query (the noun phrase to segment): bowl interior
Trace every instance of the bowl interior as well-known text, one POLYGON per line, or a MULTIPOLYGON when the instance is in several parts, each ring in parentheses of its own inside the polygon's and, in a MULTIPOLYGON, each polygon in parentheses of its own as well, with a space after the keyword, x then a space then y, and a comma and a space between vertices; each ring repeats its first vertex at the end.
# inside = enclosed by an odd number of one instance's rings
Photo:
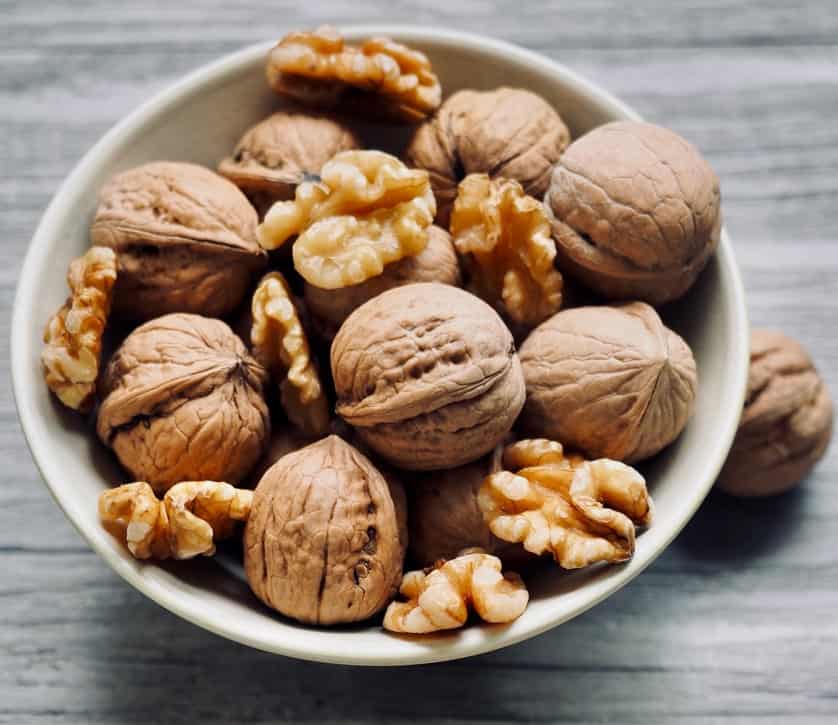
MULTIPOLYGON (((264 80, 263 59, 268 46, 255 46, 198 71, 149 102, 108 133, 80 163, 57 194, 35 236, 24 265, 15 306, 11 345, 15 394, 24 431, 37 464, 59 504, 96 551, 125 579, 156 601, 185 618, 225 636, 262 649, 308 659, 358 664, 405 664, 448 659, 486 651, 525 639, 580 613, 626 583, 654 559, 686 523, 710 488, 731 442, 743 396, 747 358, 747 330, 741 286, 727 237, 688 297, 662 311, 665 321, 687 339, 697 358, 701 386, 696 414, 679 440, 644 468, 657 507, 656 523, 639 537, 635 558, 626 565, 564 575, 545 567, 544 576, 531 586, 533 600, 524 615, 510 626, 471 627, 459 632, 414 639, 389 635, 375 625, 329 630, 307 628, 280 617, 260 605, 242 581, 233 558, 158 565, 139 563, 103 531, 97 520, 96 498, 105 486, 125 479, 109 452, 100 445, 88 426, 52 399, 41 377, 39 357, 43 324, 66 296, 65 274, 68 262, 88 246, 88 230, 101 184, 115 172, 154 159, 188 160, 214 167, 246 128, 279 106, 264 80)), ((458 33, 412 28, 353 28, 345 33, 352 40, 382 31, 428 52, 447 94, 460 88, 491 88, 502 85, 527 87, 548 99, 567 122, 574 137, 608 120, 636 117, 626 106, 563 68, 539 56, 499 42, 458 33)), ((367 129, 368 140, 376 143, 375 131, 367 129)))

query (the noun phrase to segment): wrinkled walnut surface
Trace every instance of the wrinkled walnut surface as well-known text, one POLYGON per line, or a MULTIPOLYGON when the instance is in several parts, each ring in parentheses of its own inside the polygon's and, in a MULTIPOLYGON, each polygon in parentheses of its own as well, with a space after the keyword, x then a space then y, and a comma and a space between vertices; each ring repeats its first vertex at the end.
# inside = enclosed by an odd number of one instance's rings
POLYGON ((103 187, 90 233, 93 244, 110 247, 117 252, 119 274, 114 297, 114 312, 131 319, 143 320, 174 312, 190 312, 214 317, 228 314, 242 301, 254 271, 264 266, 267 257, 256 241, 257 214, 248 200, 235 185, 206 168, 183 162, 154 162, 117 174, 103 187))
POLYGON ((312 32, 292 32, 285 36, 269 53, 267 64, 267 81, 275 91, 300 103, 317 108, 331 108, 347 106, 368 116, 411 121, 420 120, 440 106, 441 87, 428 59, 424 54, 384 37, 370 38, 358 47, 347 45, 337 30, 324 26, 312 32))
POLYGON ((331 347, 332 372, 338 398, 336 412, 354 426, 363 442, 385 459, 402 468, 420 470, 449 468, 475 460, 491 450, 508 433, 524 403, 524 383, 511 334, 495 311, 483 301, 459 288, 433 283, 406 285, 386 291, 355 310, 341 327, 331 347))
POLYGON ((279 272, 271 272, 262 279, 254 293, 251 306, 252 320, 250 335, 252 351, 255 358, 277 381, 280 389, 282 405, 290 421, 307 433, 313 435, 323 435, 328 431, 330 416, 328 402, 310 351, 307 337, 301 322, 290 290, 287 283, 279 272))
POLYGON ((559 310, 562 300, 563 277, 554 267, 556 249, 542 203, 526 195, 518 182, 506 179, 491 180, 487 174, 471 174, 460 183, 451 218, 451 231, 457 251, 464 256, 469 287, 479 296, 491 304, 516 325, 532 328, 559 310))
POLYGON ((399 592, 407 601, 393 602, 388 606, 384 619, 384 628, 397 633, 420 634, 462 627, 466 622, 471 607, 483 621, 494 623, 508 623, 518 618, 527 606, 529 595, 525 585, 518 575, 510 572, 502 574, 502 563, 497 557, 487 554, 480 549, 467 549, 454 559, 441 563, 430 572, 414 571, 405 574, 399 592))
POLYGON ((582 307, 560 312, 534 330, 522 345, 520 355, 527 387, 527 400, 520 423, 530 435, 558 440, 591 456, 635 462, 653 455, 670 443, 679 435, 693 412, 697 390, 697 371, 692 352, 682 338, 663 324, 654 309, 644 303, 633 303, 616 307, 604 306, 582 307))
POLYGON ((192 558, 199 555, 212 556, 215 552, 214 541, 232 537, 237 522, 247 520, 251 506, 253 492, 235 488, 227 483, 211 481, 187 481, 172 485, 161 501, 156 497, 150 485, 145 482, 130 483, 103 492, 99 499, 99 515, 104 527, 125 542, 134 557, 140 559, 192 558))
POLYGON ((831 438, 833 425, 833 408, 828 389, 805 349, 796 341, 775 330, 753 329, 751 336, 751 356, 746 401, 734 443, 718 480, 718 487, 732 495, 748 497, 773 495, 784 492, 798 483, 824 454, 831 438))
POLYGON ((402 539, 396 501, 389 491, 392 485, 364 455, 336 436, 330 436, 282 458, 266 472, 254 493, 253 508, 245 530, 245 571, 251 588, 264 603, 285 615, 306 623, 326 625, 364 620, 381 610, 396 593, 402 573, 402 559, 406 543, 402 539))
POLYGON ((552 107, 540 96, 524 89, 502 87, 491 91, 460 90, 447 98, 435 115, 418 128, 405 153, 408 164, 428 171, 437 203, 437 223, 447 228, 458 185, 467 174, 480 173, 516 180, 521 183, 526 193, 538 199, 542 198, 548 186, 552 168, 568 145, 570 137, 564 122, 552 107))
POLYGON ((263 397, 266 371, 252 358, 239 338, 222 321, 188 314, 172 314, 155 319, 138 327, 127 337, 111 359, 102 381, 104 398, 98 412, 97 431, 102 441, 109 445, 134 479, 149 482, 156 491, 163 491, 179 481, 201 479, 238 483, 261 456, 270 430, 268 412, 263 397))
POLYGON ((82 256, 72 261, 69 267, 67 281, 70 291, 69 298, 47 323, 43 338, 44 346, 40 355, 46 383, 63 404, 73 409, 85 412, 93 406, 100 365, 102 338, 110 311, 113 289, 117 276, 116 257, 111 249, 103 247, 92 247, 82 256))
POLYGON ((459 264, 449 233, 434 224, 428 227, 428 243, 421 252, 384 266, 382 273, 362 283, 332 290, 326 290, 306 283, 304 293, 307 306, 316 328, 324 338, 331 339, 351 312, 365 302, 389 289, 411 283, 432 282, 459 286, 461 280, 459 264))
POLYGON ((652 505, 643 477, 631 467, 617 461, 602 459, 590 462, 574 457, 562 458, 561 446, 554 442, 524 440, 507 449, 503 463, 508 468, 524 467, 515 472, 504 470, 488 476, 478 493, 478 503, 493 534, 502 540, 521 543, 526 550, 537 555, 549 552, 564 569, 576 569, 600 562, 617 563, 631 558, 635 545, 635 525, 648 526, 652 517, 652 505))
POLYGON ((672 131, 647 123, 620 121, 598 127, 572 143, 555 167, 545 201, 557 244, 559 267, 610 299, 640 299, 658 305, 682 296, 694 282, 718 244, 721 226, 719 182, 714 172, 693 146, 672 131))
POLYGON ((360 143, 354 132, 340 120, 328 116, 295 110, 284 110, 277 112, 250 128, 238 142, 231 157, 227 157, 220 162, 218 172, 233 182, 247 194, 258 210, 265 212, 274 201, 292 199, 297 185, 316 177, 325 163, 339 152, 360 148, 360 143))
POLYGON ((266 249, 276 249, 294 235, 298 235, 293 247, 294 267, 308 283, 326 289, 334 289, 357 284, 382 273, 385 265, 419 253, 425 248, 435 209, 435 203, 425 171, 407 169, 399 159, 382 152, 365 150, 341 152, 322 167, 320 182, 305 182, 298 187, 293 201, 279 202, 270 209, 258 230, 259 243, 266 249))

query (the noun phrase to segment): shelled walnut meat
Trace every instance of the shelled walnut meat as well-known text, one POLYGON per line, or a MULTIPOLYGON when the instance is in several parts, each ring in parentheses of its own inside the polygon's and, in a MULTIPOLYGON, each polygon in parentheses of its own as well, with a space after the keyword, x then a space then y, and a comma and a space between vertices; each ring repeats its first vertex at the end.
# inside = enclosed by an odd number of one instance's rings
POLYGON ((549 103, 540 96, 525 89, 502 87, 490 91, 460 90, 446 99, 435 115, 418 127, 405 152, 405 159, 410 166, 427 170, 437 202, 436 222, 447 228, 458 185, 470 173, 484 173, 518 181, 526 193, 540 200, 547 189, 552 169, 569 143, 570 135, 562 119, 549 103))
POLYGON ((754 328, 751 337, 750 365, 745 405, 735 440, 717 483, 718 487, 732 495, 750 497, 775 495, 794 488, 824 454, 831 438, 833 426, 833 405, 828 390, 805 349, 796 341, 777 331, 754 328))
POLYGON ((117 174, 103 187, 90 233, 93 244, 114 248, 118 261, 118 277, 113 304, 115 313, 133 320, 147 320, 167 313, 186 312, 212 316, 222 316, 232 311, 244 298, 254 272, 266 265, 266 255, 256 241, 257 215, 247 198, 234 184, 211 171, 195 164, 163 161, 150 163, 117 174))
POLYGON ((527 400, 519 424, 530 435, 557 440, 594 458, 609 458, 631 463, 650 457, 671 443, 681 432, 693 412, 697 391, 697 369, 691 350, 683 339, 664 325, 653 308, 644 303, 631 303, 626 305, 581 307, 560 312, 535 329, 523 343, 520 354, 527 390, 527 400))
POLYGON ((559 267, 610 300, 640 299, 656 305, 681 297, 693 284, 718 244, 721 226, 719 179, 694 147, 672 131, 651 124, 632 121, 619 121, 597 127, 570 145, 554 169, 545 200, 557 245, 559 267))
POLYGON ((403 504, 403 496, 392 496, 390 488, 399 484, 387 480, 365 455, 336 436, 329 437, 283 457, 265 473, 255 490, 252 509, 245 531, 244 544, 245 573, 254 592, 265 604, 281 613, 305 623, 327 625, 360 621, 369 618, 387 605, 399 586, 406 543, 397 506, 403 504))
POLYGON ((187 314, 172 314, 155 319, 136 328, 124 341, 110 360, 102 382, 103 399, 98 412, 97 431, 102 441, 113 449, 120 462, 135 480, 146 481, 159 493, 176 483, 186 480, 240 481, 261 456, 270 432, 268 411, 262 395, 267 373, 250 355, 241 341, 223 321, 187 314))
POLYGON ((475 460, 491 450, 509 432, 524 403, 524 381, 511 334, 495 311, 483 301, 459 288, 433 283, 405 285, 386 291, 355 310, 341 327, 331 347, 331 368, 338 398, 336 412, 355 428, 362 441, 384 459, 404 469, 425 470, 449 468, 475 460))

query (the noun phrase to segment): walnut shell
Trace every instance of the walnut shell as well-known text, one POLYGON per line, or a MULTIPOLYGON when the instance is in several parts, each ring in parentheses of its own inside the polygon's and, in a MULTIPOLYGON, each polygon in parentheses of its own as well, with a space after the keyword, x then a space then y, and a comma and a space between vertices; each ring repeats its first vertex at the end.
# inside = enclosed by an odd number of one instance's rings
POLYGON ((472 173, 486 173, 493 177, 502 177, 519 181, 527 194, 541 199, 548 186, 552 168, 570 141, 569 131, 556 111, 540 96, 525 89, 501 87, 491 91, 460 90, 446 99, 435 115, 418 127, 405 152, 405 157, 408 164, 428 171, 437 203, 436 223, 447 228, 459 182, 472 173))
POLYGON ((672 131, 647 123, 620 121, 598 127, 570 145, 555 168, 545 200, 557 245, 558 266, 610 300, 640 299, 656 305, 681 297, 694 282, 718 244, 721 227, 719 180, 697 149, 672 131))
POLYGON ((527 401, 521 419, 522 427, 533 436, 551 439, 583 452, 590 458, 609 458, 627 462, 634 462, 650 457, 672 442, 682 431, 693 411, 697 390, 697 369, 691 350, 682 338, 663 324, 655 310, 645 303, 632 303, 620 306, 581 307, 559 312, 532 332, 522 345, 520 356, 527 388, 527 401))
POLYGON ((332 435, 282 458, 266 472, 255 490, 251 512, 244 534, 244 562, 247 579, 254 592, 264 603, 285 615, 306 623, 325 625, 360 621, 369 618, 386 606, 395 594, 400 583, 405 542, 399 526, 398 498, 390 494, 390 484, 369 459, 337 436, 332 435))
POLYGON ((118 258, 118 277, 115 289, 114 312, 125 318, 143 320, 174 312, 187 312, 216 317, 229 313, 242 301, 254 272, 265 265, 267 257, 256 240, 257 215, 248 200, 235 185, 210 170, 190 163, 172 162, 153 162, 115 175, 103 188, 90 233, 93 244, 114 248, 118 258))
POLYGON ((334 337, 339 327, 354 309, 386 290, 411 283, 434 282, 459 286, 461 278, 457 255, 449 234, 443 228, 433 225, 428 228, 428 244, 420 253, 386 265, 382 274, 356 285, 330 290, 322 289, 306 282, 304 296, 315 328, 323 338, 330 339, 334 337))
POLYGON ((262 396, 267 374, 223 321, 190 314, 171 314, 148 322, 135 329, 115 352, 105 372, 102 388, 104 398, 98 411, 97 430, 99 437, 112 448, 133 479, 150 483, 158 493, 164 491, 175 483, 186 480, 211 480, 239 483, 261 456, 270 432, 268 411, 262 396))
POLYGON ((235 147, 233 155, 222 160, 218 167, 218 173, 232 181, 246 194, 260 213, 264 213, 275 201, 293 199, 296 186, 317 176, 323 164, 339 152, 360 148, 360 143, 354 132, 338 119, 325 115, 295 110, 283 110, 275 113, 247 130, 235 147))
POLYGON ((435 283, 419 283, 390 289, 356 309, 341 327, 331 347, 331 366, 338 399, 335 411, 354 427, 362 441, 381 457, 399 467, 416 470, 445 469, 475 460, 491 450, 509 431, 524 403, 524 383, 511 334, 495 311, 483 301, 459 288, 435 283))
POLYGON ((717 483, 718 487, 732 495, 747 497, 775 495, 791 489, 806 475, 824 454, 831 438, 833 425, 833 408, 828 389, 806 351, 798 342, 775 330, 755 329, 751 335, 751 356, 746 401, 735 440, 717 483))

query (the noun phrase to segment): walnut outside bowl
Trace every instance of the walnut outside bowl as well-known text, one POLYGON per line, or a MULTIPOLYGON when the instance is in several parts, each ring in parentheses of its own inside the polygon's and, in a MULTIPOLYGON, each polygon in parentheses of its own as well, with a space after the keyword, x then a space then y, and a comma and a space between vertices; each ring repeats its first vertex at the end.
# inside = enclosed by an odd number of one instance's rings
MULTIPOLYGON (((60 507, 90 544, 120 576, 156 602, 185 619, 221 635, 256 648, 308 660, 367 665, 404 665, 453 659, 490 651, 537 635, 580 614, 629 582, 656 558, 687 523, 711 487, 731 445, 744 396, 748 354, 748 333, 742 286, 729 240, 723 232, 719 249, 693 289, 682 300, 661 310, 664 320, 690 343, 698 364, 700 386, 696 412, 680 439, 642 469, 656 503, 656 523, 638 538, 635 557, 625 565, 567 574, 546 566, 542 577, 531 585, 532 601, 523 616, 509 626, 472 626, 450 633, 414 639, 385 633, 378 622, 354 628, 314 629, 296 624, 266 609, 249 591, 234 557, 159 565, 137 561, 101 528, 97 516, 97 496, 109 483, 125 479, 88 426, 52 399, 41 376, 39 357, 43 324, 65 297, 65 270, 70 260, 84 251, 99 189, 113 173, 156 159, 192 161, 214 168, 247 128, 268 115, 278 103, 264 80, 264 61, 269 43, 245 49, 202 68, 153 98, 108 132, 79 163, 54 198, 36 231, 24 263, 14 307, 11 337, 13 385, 21 423, 35 461, 60 507)), ((539 55, 499 41, 462 33, 415 27, 344 27, 350 41, 384 33, 428 53, 447 93, 466 87, 488 89, 502 85, 528 87, 554 104, 575 137, 600 124, 619 119, 637 119, 635 111, 566 68, 539 55)))

